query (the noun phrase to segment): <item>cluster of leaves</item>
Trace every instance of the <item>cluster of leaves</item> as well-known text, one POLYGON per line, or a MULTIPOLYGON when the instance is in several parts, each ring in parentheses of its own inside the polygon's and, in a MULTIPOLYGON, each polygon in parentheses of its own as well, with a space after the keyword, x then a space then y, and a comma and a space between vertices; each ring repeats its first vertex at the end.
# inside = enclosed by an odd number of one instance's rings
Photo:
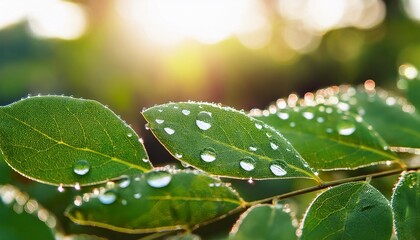
MULTIPOLYGON (((170 103, 149 108, 141 112, 148 123, 147 127, 170 153, 181 162, 183 167, 153 167, 141 139, 132 128, 106 107, 95 101, 59 96, 42 96, 30 97, 0 108, 0 146, 4 160, 17 172, 30 179, 58 187, 59 192, 73 186, 79 193, 65 211, 66 216, 77 224, 95 226, 126 233, 144 233, 150 239, 173 233, 175 239, 191 239, 200 238, 191 233, 202 226, 233 214, 243 212, 229 234, 229 239, 361 239, 390 239, 394 227, 398 239, 420 239, 417 227, 420 223, 419 192, 420 172, 406 170, 418 168, 406 165, 412 154, 418 154, 420 150, 420 115, 414 110, 419 101, 412 101, 416 106, 383 90, 375 89, 373 81, 367 81, 364 86, 354 87, 349 86, 331 87, 307 94, 301 100, 293 93, 286 99, 280 99, 265 110, 254 109, 248 113, 214 104, 195 102, 170 103), (293 193, 248 202, 220 177, 239 179, 250 182, 271 179, 277 180, 302 178, 312 180, 314 187, 293 193), (393 191, 391 203, 366 180, 348 179, 326 182, 319 173, 356 169, 379 164, 401 166, 391 173, 402 173, 393 191), (289 205, 276 201, 288 196, 323 189, 306 210, 300 226, 289 205)), ((0 210, 12 214, 10 209, 35 215, 49 227, 56 226, 54 215, 12 185, 0 185, 0 194, 3 204, 0 210)), ((0 221, 2 234, 9 228, 3 217, 0 221)), ((416 87, 407 86, 408 96, 412 97, 416 87)), ((95 238, 95 236, 79 235, 75 239, 95 238)), ((379 172, 368 177, 390 174, 379 172)))

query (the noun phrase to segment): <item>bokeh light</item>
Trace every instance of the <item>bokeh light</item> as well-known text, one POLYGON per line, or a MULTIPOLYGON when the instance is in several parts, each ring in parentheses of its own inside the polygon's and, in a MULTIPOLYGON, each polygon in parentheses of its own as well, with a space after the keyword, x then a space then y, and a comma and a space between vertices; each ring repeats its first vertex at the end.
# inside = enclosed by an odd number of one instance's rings
POLYGON ((40 0, 36 1, 32 0, 22 0, 18 1, 10 0, 0 0, 0 30, 14 24, 26 19, 29 24, 29 28, 34 35, 34 36, 42 38, 55 38, 68 40, 77 39, 85 32, 87 21, 85 12, 81 5, 65 1, 57 0, 40 0))

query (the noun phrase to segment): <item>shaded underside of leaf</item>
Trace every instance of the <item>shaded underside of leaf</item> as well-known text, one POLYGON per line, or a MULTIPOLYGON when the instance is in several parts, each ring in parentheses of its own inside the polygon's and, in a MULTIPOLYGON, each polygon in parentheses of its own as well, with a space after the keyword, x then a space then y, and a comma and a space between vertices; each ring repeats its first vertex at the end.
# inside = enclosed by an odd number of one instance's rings
POLYGON ((135 132, 111 111, 96 101, 76 99, 68 97, 56 96, 39 96, 25 99, 4 107, 0 107, 0 147, 7 163, 14 169, 26 177, 42 182, 55 185, 74 185, 78 183, 82 185, 97 183, 122 175, 147 171, 151 169, 151 165, 147 160, 147 155, 135 132))
POLYGON ((301 239, 362 239, 389 240, 392 233, 392 213, 387 199, 377 190, 366 182, 353 182, 340 185, 332 188, 323 192, 312 202, 305 215, 303 222, 301 239))
POLYGON ((402 175, 394 190, 391 203, 392 203, 392 208, 394 215, 394 225, 396 230, 396 234, 399 239, 420 239, 420 233, 419 229, 420 223, 420 172, 407 172, 402 174, 402 175))
POLYGON ((273 239, 292 240, 296 239, 296 227, 292 223, 291 215, 280 205, 256 205, 249 209, 244 213, 243 213, 231 232, 229 239, 236 240, 260 240, 273 239))
POLYGON ((256 116, 255 117, 274 127, 285 136, 302 155, 305 160, 313 167, 320 170, 353 169, 379 163, 384 163, 389 160, 396 160, 396 156, 392 153, 383 139, 363 121, 362 117, 340 109, 334 106, 326 106, 322 104, 314 106, 305 106, 289 108, 276 108, 276 111, 269 111, 269 114, 256 116))
POLYGON ((132 233, 140 233, 169 230, 186 229, 197 224, 219 217, 242 206, 244 202, 232 189, 226 186, 219 180, 194 171, 172 171, 168 172, 161 170, 147 173, 131 179, 118 187, 113 189, 99 190, 100 194, 91 193, 88 201, 81 204, 72 206, 66 211, 66 215, 73 221, 80 224, 98 226, 117 231, 132 233))
POLYGON ((152 132, 167 149, 178 159, 206 172, 227 177, 263 179, 272 178, 293 178, 300 177, 318 179, 299 154, 285 138, 273 128, 262 122, 233 109, 207 103, 184 102, 182 103, 173 103, 157 106, 147 109, 143 113, 152 132))

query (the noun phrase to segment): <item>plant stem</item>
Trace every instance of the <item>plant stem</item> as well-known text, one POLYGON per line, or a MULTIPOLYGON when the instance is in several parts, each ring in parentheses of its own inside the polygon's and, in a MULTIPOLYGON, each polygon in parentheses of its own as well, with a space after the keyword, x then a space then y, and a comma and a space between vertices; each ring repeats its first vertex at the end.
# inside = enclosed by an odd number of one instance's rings
POLYGON ((311 192, 320 190, 345 183, 351 182, 362 181, 371 178, 371 179, 389 176, 399 174, 405 171, 416 170, 420 169, 420 166, 413 167, 401 168, 369 174, 353 177, 326 182, 324 182, 318 185, 303 189, 274 196, 259 200, 247 203, 247 207, 253 206, 257 204, 270 203, 275 200, 278 200, 288 198, 299 195, 311 192))

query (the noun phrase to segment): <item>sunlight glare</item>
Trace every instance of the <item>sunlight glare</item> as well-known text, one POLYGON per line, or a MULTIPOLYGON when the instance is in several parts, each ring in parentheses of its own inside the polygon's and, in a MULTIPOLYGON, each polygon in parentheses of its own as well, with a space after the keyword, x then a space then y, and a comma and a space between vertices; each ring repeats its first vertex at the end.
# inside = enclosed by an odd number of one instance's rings
POLYGON ((25 15, 26 15, 27 3, 26 1, 6 0, 0 0, 0 29, 2 29, 14 24, 24 19, 25 15))
POLYGON ((84 33, 86 26, 86 15, 82 8, 78 5, 73 3, 53 0, 43 0, 45 1, 40 1, 29 11, 28 15, 29 26, 34 35, 43 38, 57 38, 69 40, 78 38, 84 33))
POLYGON ((117 9, 124 20, 133 25, 132 29, 142 33, 149 40, 155 43, 167 45, 174 45, 186 39, 194 39, 205 44, 212 44, 217 43, 233 35, 240 28, 243 21, 247 18, 246 14, 250 4, 254 0, 232 0, 228 1, 214 0, 180 0, 176 1, 166 0, 122 0, 117 3, 117 9))

